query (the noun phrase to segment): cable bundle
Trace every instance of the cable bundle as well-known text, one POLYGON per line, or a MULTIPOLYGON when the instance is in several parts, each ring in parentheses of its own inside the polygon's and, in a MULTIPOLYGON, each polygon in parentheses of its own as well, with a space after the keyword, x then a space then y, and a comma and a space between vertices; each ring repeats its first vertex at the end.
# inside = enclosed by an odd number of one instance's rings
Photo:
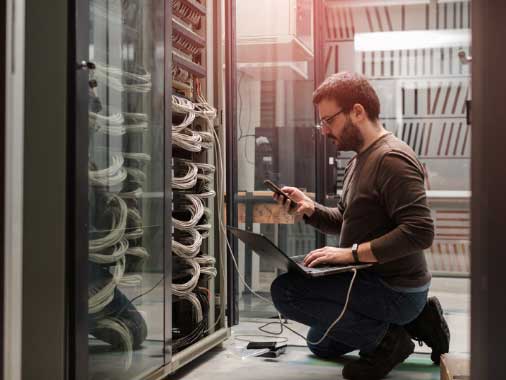
MULTIPOLYGON (((188 346, 200 339, 207 332, 207 318, 209 314, 209 289, 199 287, 195 289, 195 292, 188 296, 180 297, 176 297, 176 302, 180 302, 185 301, 191 304, 193 311, 192 313, 193 317, 193 328, 188 331, 183 331, 173 328, 173 336, 174 338, 172 346, 175 351, 179 351, 183 348, 188 346), (186 334, 180 337, 184 333, 186 334)), ((173 312, 174 319, 177 324, 184 324, 178 322, 187 321, 186 313, 174 314, 173 312)))
POLYGON ((112 216, 112 221, 111 226, 107 235, 101 238, 89 240, 89 252, 94 253, 106 250, 108 248, 117 244, 123 237, 127 222, 128 209, 126 204, 118 195, 111 194, 107 202, 108 209, 112 216))
POLYGON ((117 113, 107 116, 93 112, 89 112, 89 126, 97 132, 113 136, 121 136, 127 133, 140 133, 145 132, 148 128, 148 119, 146 114, 140 113, 117 113))
POLYGON ((94 75, 98 81, 118 91, 149 93, 152 87, 151 80, 151 75, 143 69, 139 67, 137 73, 126 71, 120 68, 100 63, 95 63, 96 67, 94 71, 94 75))
POLYGON ((124 257, 129 247, 128 239, 122 238, 118 243, 114 245, 114 247, 104 250, 105 253, 89 253, 89 260, 96 263, 103 264, 108 264, 116 262, 124 257), (107 252, 108 249, 111 252, 107 252))
POLYGON ((193 258, 199 254, 200 248, 202 244, 202 237, 200 233, 194 228, 186 230, 175 231, 174 238, 172 242, 172 252, 179 256, 183 258, 193 258))
POLYGON ((198 165, 188 160, 180 159, 174 159, 174 174, 172 178, 172 189, 191 189, 196 185, 198 176, 198 165))
POLYGON ((209 234, 210 229, 211 231, 212 225, 208 222, 210 221, 212 217, 211 212, 209 208, 204 208, 204 214, 200 221, 195 227, 201 234, 203 239, 208 238, 209 234))
POLYGON ((127 355, 124 367, 126 371, 130 367, 132 363, 133 353, 133 337, 131 332, 127 325, 120 319, 111 317, 107 317, 102 319, 97 322, 96 330, 104 329, 105 330, 114 331, 118 336, 117 342, 121 351, 127 353, 127 355))
POLYGON ((199 222, 203 216, 205 212, 205 208, 202 201, 198 196, 191 194, 183 194, 185 201, 180 202, 178 206, 182 208, 189 213, 190 217, 188 220, 184 220, 176 219, 173 215, 172 219, 175 229, 180 230, 190 230, 196 228, 199 222))
POLYGON ((185 150, 192 152, 200 152, 202 149, 202 136, 196 132, 189 129, 185 129, 180 132, 172 132, 172 136, 173 144, 185 150))
POLYGON ((192 259, 180 259, 178 260, 188 267, 188 269, 184 269, 182 273, 189 275, 190 279, 186 282, 181 284, 172 282, 172 291, 175 296, 183 296, 190 293, 194 290, 197 285, 200 275, 200 266, 196 260, 192 259))
POLYGON ((127 170, 123 167, 124 161, 124 156, 120 153, 112 153, 112 162, 111 166, 103 169, 93 170, 89 170, 89 176, 90 182, 92 186, 103 187, 108 187, 118 185, 122 183, 126 179, 127 175, 127 170))
MULTIPOLYGON (((200 280, 205 281, 209 277, 215 277, 217 273, 215 258, 201 253, 202 240, 207 238, 212 227, 211 223, 212 217, 209 209, 205 207, 204 200, 214 197, 216 193, 213 188, 214 178, 216 169, 214 165, 175 158, 174 163, 174 173, 172 181, 172 186, 174 190, 174 205, 172 217, 174 228, 172 247, 175 262, 184 263, 186 269, 179 270, 174 278, 173 290, 176 302, 186 301, 191 304, 195 319, 193 328, 182 337, 174 340, 173 347, 177 349, 187 346, 205 334, 207 330, 207 323, 202 311, 202 304, 208 309, 208 298, 196 287, 200 280), (182 275, 183 283, 176 283, 182 280, 176 275, 182 275)), ((172 127, 173 144, 190 152, 199 152, 203 149, 214 149, 215 137, 212 128, 207 120, 216 115, 210 109, 192 102, 185 98, 172 95, 172 109, 178 120, 172 127), (203 130, 192 130, 192 124, 197 117, 204 117, 205 124, 203 130)))
POLYGON ((117 286, 120 282, 123 276, 125 267, 125 256, 118 260, 114 269, 113 276, 111 280, 105 286, 98 290, 88 300, 88 310, 89 314, 93 314, 97 313, 101 311, 113 300, 114 296, 114 292, 117 286))
POLYGON ((125 233, 124 235, 126 239, 130 240, 134 240, 139 238, 143 236, 144 231, 143 226, 142 217, 140 214, 139 210, 133 208, 129 208, 127 215, 127 225, 125 229, 125 233))

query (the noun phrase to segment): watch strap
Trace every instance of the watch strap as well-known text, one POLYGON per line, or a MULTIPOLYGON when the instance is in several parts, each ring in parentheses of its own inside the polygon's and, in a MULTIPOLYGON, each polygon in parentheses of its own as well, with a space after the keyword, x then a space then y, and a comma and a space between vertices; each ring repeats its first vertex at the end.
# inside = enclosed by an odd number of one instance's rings
POLYGON ((352 255, 355 263, 360 263, 360 261, 358 255, 358 246, 360 246, 356 243, 355 242, 352 246, 352 255))

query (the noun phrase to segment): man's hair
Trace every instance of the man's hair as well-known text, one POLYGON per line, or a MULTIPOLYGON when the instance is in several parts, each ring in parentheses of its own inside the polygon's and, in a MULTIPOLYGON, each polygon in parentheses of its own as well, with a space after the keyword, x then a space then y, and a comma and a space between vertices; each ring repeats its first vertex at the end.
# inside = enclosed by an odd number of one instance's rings
POLYGON ((361 104, 364 108, 368 117, 372 122, 378 120, 380 111, 380 105, 378 97, 374 89, 364 76, 355 73, 345 72, 340 72, 327 77, 313 93, 313 102, 316 106, 324 99, 331 100, 335 100, 340 107, 347 113, 351 111, 354 104, 361 104))

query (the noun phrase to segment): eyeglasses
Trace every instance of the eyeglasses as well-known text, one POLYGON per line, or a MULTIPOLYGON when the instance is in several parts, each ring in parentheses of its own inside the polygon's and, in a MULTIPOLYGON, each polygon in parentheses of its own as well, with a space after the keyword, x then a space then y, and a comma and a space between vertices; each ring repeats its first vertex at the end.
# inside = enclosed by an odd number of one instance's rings
POLYGON ((325 127, 329 127, 331 124, 333 119, 343 112, 344 111, 342 108, 341 110, 334 114, 326 118, 321 119, 317 126, 318 129, 322 129, 325 127))

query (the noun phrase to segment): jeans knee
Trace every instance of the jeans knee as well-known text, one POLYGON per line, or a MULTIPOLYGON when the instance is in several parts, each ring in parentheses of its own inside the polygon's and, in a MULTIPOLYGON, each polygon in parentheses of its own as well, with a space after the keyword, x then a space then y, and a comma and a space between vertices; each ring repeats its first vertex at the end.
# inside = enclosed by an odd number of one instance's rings
POLYGON ((332 354, 332 353, 324 347, 321 346, 323 345, 315 345, 308 343, 307 345, 310 351, 316 356, 323 359, 334 359, 338 357, 333 355, 332 354))
POLYGON ((312 342, 317 342, 323 338, 325 331, 312 327, 308 330, 307 339, 307 344, 310 351, 315 355, 323 359, 336 359, 341 356, 352 351, 352 348, 344 344, 338 342, 329 337, 327 337, 321 342, 317 344, 309 343, 312 342))
POLYGON ((321 342, 317 344, 309 343, 312 342, 317 342, 322 338, 323 334, 320 330, 315 328, 311 327, 308 332, 307 337, 307 345, 310 351, 315 355, 321 358, 325 359, 329 359, 333 357, 329 349, 327 339, 325 339, 321 342))

